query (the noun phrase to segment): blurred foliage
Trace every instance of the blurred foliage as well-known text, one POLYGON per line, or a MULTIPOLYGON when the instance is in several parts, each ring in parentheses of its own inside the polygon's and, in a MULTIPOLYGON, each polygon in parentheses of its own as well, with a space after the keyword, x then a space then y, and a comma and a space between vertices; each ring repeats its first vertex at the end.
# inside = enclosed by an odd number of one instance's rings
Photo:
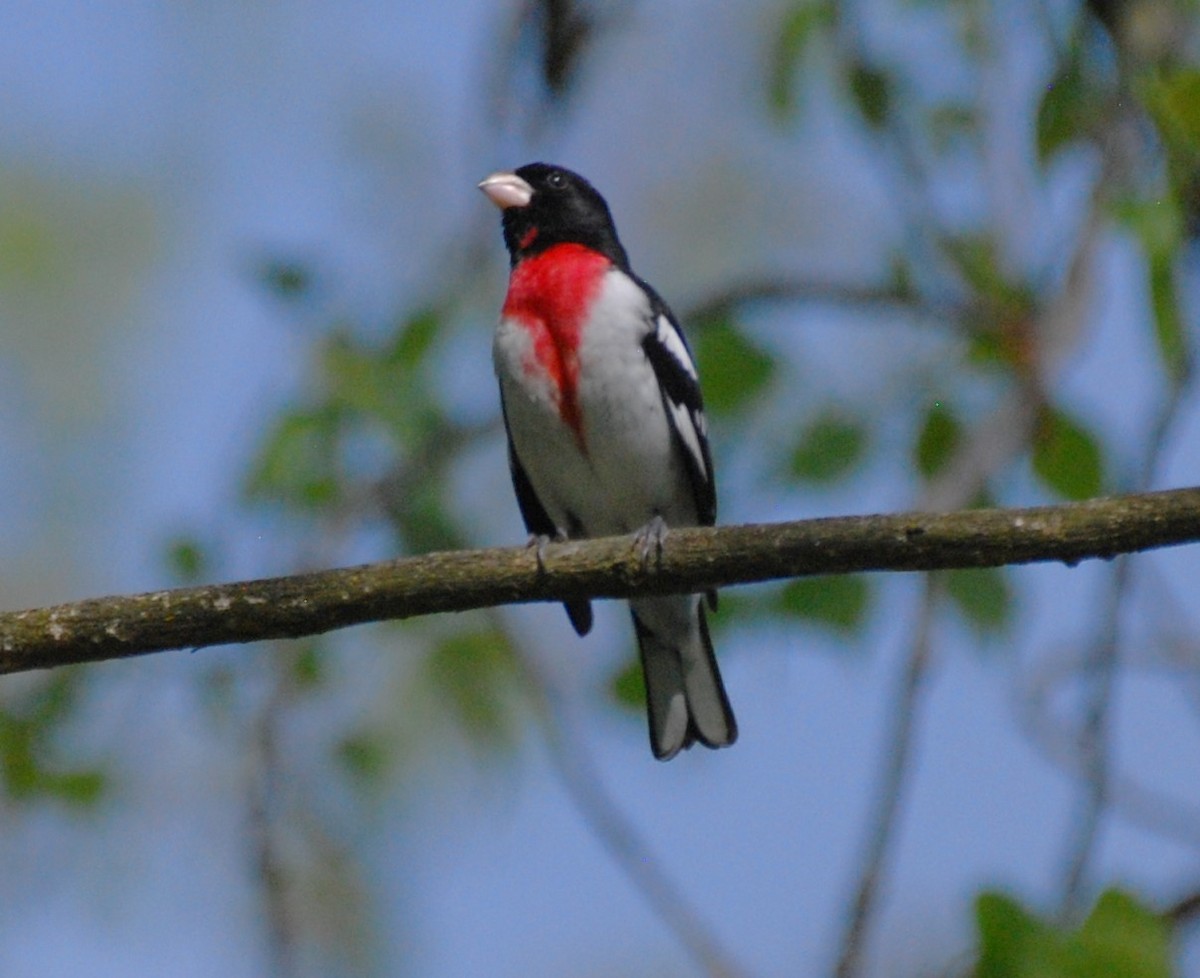
POLYGON ((18 705, 0 709, 0 780, 6 796, 14 802, 53 800, 75 807, 89 806, 100 800, 108 779, 100 768, 65 764, 59 759, 58 742, 63 735, 62 727, 70 720, 79 700, 83 671, 79 669, 65 669, 56 672, 34 686, 18 705))
POLYGON ((389 766, 389 746, 377 736, 369 733, 354 733, 343 738, 336 747, 336 756, 341 765, 355 778, 367 786, 377 785, 389 766))
POLYGON ((828 28, 832 23, 837 7, 836 3, 819 0, 810 0, 791 5, 774 36, 774 47, 768 58, 768 99, 770 108, 780 121, 788 119, 795 110, 795 92, 798 86, 798 72, 809 45, 820 28, 828 28))
POLYGON ((850 637, 862 627, 869 607, 870 592, 865 575, 841 575, 796 578, 786 583, 779 593, 774 608, 777 613, 816 624, 844 637, 850 637))
POLYGON ((1036 125, 1036 147, 1039 160, 1045 165, 1062 149, 1095 138, 1103 124, 1106 111, 1106 92, 1102 90, 1103 80, 1089 79, 1086 74, 1094 61, 1086 57, 1080 44, 1077 40, 1071 46, 1066 59, 1058 74, 1048 85, 1038 110, 1036 125))
POLYGON ((327 650, 318 640, 302 640, 294 643, 291 667, 291 680, 297 690, 302 692, 316 690, 322 687, 328 679, 327 650))
POLYGON ((1099 441, 1081 423, 1061 411, 1048 407, 1042 413, 1034 435, 1033 450, 1033 471, 1046 486, 1065 499, 1081 500, 1100 495, 1104 487, 1103 456, 1099 441))
POLYGON ((870 127, 879 129, 887 122, 893 99, 893 81, 890 75, 885 72, 865 64, 857 63, 850 66, 848 82, 849 91, 859 114, 870 127))
POLYGON ((963 437, 963 427, 953 410, 944 402, 939 400, 931 403, 925 413, 914 448, 914 460, 917 470, 924 478, 929 479, 940 472, 961 446, 963 437))
POLYGON ((751 340, 733 320, 727 317, 720 317, 700 324, 694 329, 697 366, 704 380, 705 410, 716 416, 732 414, 750 406, 764 390, 775 373, 775 360, 751 340))
POLYGON ((341 487, 338 450, 342 439, 339 429, 343 415, 336 404, 326 403, 309 409, 297 409, 279 418, 270 432, 248 480, 247 491, 251 497, 271 498, 288 505, 312 511, 336 505, 341 487))
MULTIPOLYGON (((37 295, 59 314, 66 304, 86 296, 92 303, 114 301, 120 309, 137 283, 137 275, 155 243, 155 214, 137 182, 110 182, 98 178, 74 179, 40 169, 13 168, 0 162, 0 295, 37 295), (107 286, 100 291, 88 287, 100 280, 107 286)), ((106 321, 111 311, 97 309, 106 321)))
POLYGON ((1004 568, 979 568, 975 569, 956 569, 943 572, 941 577, 945 592, 952 604, 970 626, 981 636, 1001 633, 1011 624, 1014 610, 1014 596, 1007 572, 1004 568))
POLYGON ((976 902, 976 922, 980 943, 979 958, 974 973, 975 978, 1170 978, 1174 974, 1168 925, 1161 917, 1148 910, 1132 896, 1116 889, 1102 893, 1086 920, 1075 930, 1041 920, 1007 895, 983 893, 976 902))
POLYGON ((279 257, 266 259, 257 267, 255 277, 268 291, 281 301, 288 302, 296 302, 310 298, 314 288, 315 276, 313 268, 309 264, 298 260, 279 257))
POLYGON ((164 558, 166 565, 176 578, 185 583, 196 583, 209 577, 211 572, 211 562, 203 544, 193 535, 181 535, 167 542, 164 558))
POLYGON ((609 692, 614 702, 627 709, 636 713, 639 719, 644 713, 646 702, 646 693, 644 677, 639 659, 635 655, 629 657, 621 668, 614 673, 609 684, 609 692))
POLYGON ((1169 196, 1155 201, 1131 199, 1119 202, 1115 213, 1137 238, 1146 257, 1145 275, 1148 282, 1156 341, 1166 374, 1173 385, 1179 386, 1190 372, 1192 357, 1190 351, 1176 283, 1176 258, 1185 242, 1183 216, 1176 198, 1169 196))
POLYGON ((1032 284, 1016 280, 1005 267, 999 252, 1000 245, 994 235, 970 233, 948 236, 941 243, 941 248, 971 294, 970 313, 964 325, 971 333, 997 337, 992 344, 998 357, 1010 367, 1021 368, 1027 363, 1033 351, 1021 350, 1019 342, 1022 330, 1036 313, 1038 306, 1038 297, 1032 284))
POLYGON ((497 627, 484 627, 457 631, 438 641, 426 659, 425 670, 431 686, 473 745, 489 751, 512 747, 516 740, 519 728, 518 698, 519 674, 515 654, 508 636, 497 627))
POLYGON ((443 405, 431 395, 430 358, 445 320, 439 310, 425 307, 405 316, 384 343, 365 340, 346 328, 333 328, 320 342, 314 358, 315 378, 306 400, 284 411, 269 430, 245 482, 249 501, 270 503, 317 520, 352 508, 358 515, 388 516, 405 552, 462 547, 464 537, 446 507, 442 482, 457 450, 474 436, 450 420, 443 405))
POLYGON ((862 461, 869 446, 869 434, 864 422, 845 411, 830 407, 804 425, 790 459, 790 473, 799 480, 815 483, 830 483, 849 476, 862 461))

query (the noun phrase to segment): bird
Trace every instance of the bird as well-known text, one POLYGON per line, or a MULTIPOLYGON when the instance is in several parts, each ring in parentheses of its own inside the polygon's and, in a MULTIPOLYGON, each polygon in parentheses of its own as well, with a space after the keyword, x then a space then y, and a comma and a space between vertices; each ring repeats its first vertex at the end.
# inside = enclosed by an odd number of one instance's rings
MULTIPOLYGON (((633 272, 604 197, 582 176, 561 166, 537 162, 489 175, 477 186, 501 211, 502 236, 510 259, 509 284, 493 339, 493 358, 507 438, 510 474, 523 521, 541 562, 548 541, 632 534, 644 561, 662 550, 669 528, 715 524, 716 490, 702 397, 694 359, 677 319, 657 292, 633 272)), ((629 601, 645 684, 652 755, 666 761, 697 742, 712 749, 734 744, 738 729, 715 657, 704 605, 716 609, 716 591, 703 594, 635 597, 629 601)), ((594 622, 589 600, 579 599, 564 604, 571 624, 582 637, 594 622)))

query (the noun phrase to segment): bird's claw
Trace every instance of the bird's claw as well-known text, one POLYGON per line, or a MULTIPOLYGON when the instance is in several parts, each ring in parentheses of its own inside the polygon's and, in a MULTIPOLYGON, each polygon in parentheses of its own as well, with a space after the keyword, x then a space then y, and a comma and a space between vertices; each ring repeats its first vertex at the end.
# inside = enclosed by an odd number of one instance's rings
POLYGON ((667 524, 660 515, 656 515, 634 535, 633 546, 638 553, 644 568, 649 568, 652 552, 656 561, 661 563, 665 540, 668 532, 667 524))
POLYGON ((543 574, 546 570, 545 557, 546 548, 550 542, 562 543, 568 539, 565 533, 560 528, 553 537, 546 534, 530 534, 526 545, 527 549, 535 549, 535 553, 538 571, 543 574))

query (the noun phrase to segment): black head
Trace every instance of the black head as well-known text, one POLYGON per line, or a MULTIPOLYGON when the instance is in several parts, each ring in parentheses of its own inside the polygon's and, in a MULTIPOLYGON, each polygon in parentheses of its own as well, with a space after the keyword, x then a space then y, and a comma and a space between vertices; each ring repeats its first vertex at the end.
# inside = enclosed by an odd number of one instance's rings
POLYGON ((559 243, 578 243, 605 254, 619 267, 628 269, 628 260, 619 240, 606 202, 587 180, 568 169, 539 162, 525 165, 512 172, 504 171, 492 174, 478 186, 501 209, 504 240, 513 264, 559 243))

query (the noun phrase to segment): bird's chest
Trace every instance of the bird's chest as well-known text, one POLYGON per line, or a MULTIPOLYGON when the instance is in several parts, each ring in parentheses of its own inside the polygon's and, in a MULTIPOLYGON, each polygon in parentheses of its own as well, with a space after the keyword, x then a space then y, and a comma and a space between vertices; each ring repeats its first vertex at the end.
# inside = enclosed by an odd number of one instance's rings
POLYGON ((502 382, 515 387, 573 433, 582 450, 584 446, 584 425, 580 400, 584 363, 588 359, 584 344, 596 333, 596 313, 601 306, 611 264, 605 257, 579 245, 561 244, 522 262, 513 270, 494 346, 495 365, 502 382))
POLYGON ((495 336, 494 353, 513 445, 545 506, 557 520, 560 512, 571 511, 592 532, 622 532, 640 525, 656 510, 668 487, 658 483, 673 478, 668 430, 657 382, 641 344, 650 324, 649 306, 643 292, 624 274, 605 271, 580 316, 577 306, 558 297, 544 296, 513 302, 513 287, 495 336))

